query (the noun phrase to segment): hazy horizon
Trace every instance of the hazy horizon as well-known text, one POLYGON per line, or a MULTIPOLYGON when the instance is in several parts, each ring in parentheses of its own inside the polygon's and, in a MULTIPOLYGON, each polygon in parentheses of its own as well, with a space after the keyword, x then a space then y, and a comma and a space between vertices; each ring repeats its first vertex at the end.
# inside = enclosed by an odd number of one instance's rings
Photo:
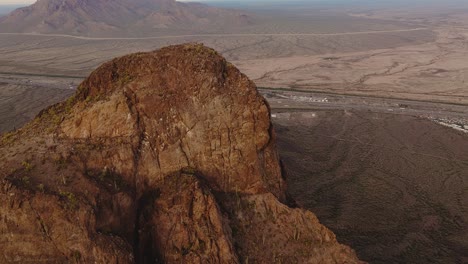
MULTIPOLYGON (((409 1, 401 0, 372 0, 374 1, 368 0, 294 0, 290 1, 286 0, 240 0, 236 1, 230 0, 176 0, 183 2, 194 2, 215 3, 222 4, 227 3, 232 4, 236 3, 241 4, 247 4, 252 5, 269 3, 280 4, 301 3, 305 4, 320 3, 342 3, 351 4, 374 3, 397 4, 407 4, 409 1)), ((33 4, 37 0, 0 0, 0 5, 24 5, 33 4)), ((462 0, 452 0, 448 1, 438 0, 414 0, 410 3, 462 3, 466 2, 462 0)))
MULTIPOLYGON (((333 10, 333 11, 366 10, 385 8, 405 9, 406 8, 438 8, 440 11, 459 10, 468 8, 468 3, 463 0, 414 0, 410 2, 403 0, 175 0, 179 2, 198 2, 217 7, 224 8, 242 9, 260 13, 267 12, 283 13, 285 14, 289 13, 333 10)), ((0 0, 0 16, 4 16, 16 9, 30 5, 38 1, 36 0, 0 0)))
MULTIPOLYGON (((425 5, 452 8, 461 8, 467 6, 467 2, 463 0, 414 0, 409 2, 405 0, 236 0, 175 0, 181 2, 199 2, 214 6, 230 8, 239 8, 257 10, 271 10, 287 8, 293 8, 295 9, 305 7, 309 8, 336 7, 341 7, 345 8, 354 7, 362 8, 393 7, 411 7, 425 5)), ((36 0, 0 0, 0 15, 3 15, 19 7, 30 5, 36 2, 36 0)))

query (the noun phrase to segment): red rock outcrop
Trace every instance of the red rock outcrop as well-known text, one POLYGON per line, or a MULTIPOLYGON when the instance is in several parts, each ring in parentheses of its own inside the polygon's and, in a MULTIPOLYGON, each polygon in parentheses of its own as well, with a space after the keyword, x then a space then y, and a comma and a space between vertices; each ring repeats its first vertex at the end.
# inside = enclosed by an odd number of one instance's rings
POLYGON ((355 253, 349 248, 338 243, 333 233, 319 223, 316 217, 308 211, 287 207, 286 188, 279 163, 268 104, 258 93, 254 84, 244 75, 213 50, 196 43, 169 47, 153 52, 128 55, 106 63, 91 74, 80 86, 76 95, 65 102, 46 109, 32 122, 16 132, 3 136, 0 151, 1 180, 0 229, 0 262, 22 262, 34 259, 52 263, 74 260, 85 263, 271 263, 278 261, 285 263, 359 263, 355 253))

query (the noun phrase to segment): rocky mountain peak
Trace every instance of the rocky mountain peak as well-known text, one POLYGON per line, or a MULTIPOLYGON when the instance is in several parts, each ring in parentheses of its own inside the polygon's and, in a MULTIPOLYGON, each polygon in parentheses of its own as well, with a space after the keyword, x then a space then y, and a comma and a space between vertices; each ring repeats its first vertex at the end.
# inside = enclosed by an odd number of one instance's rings
POLYGON ((275 144, 275 134, 270 122, 270 111, 267 103, 250 80, 215 51, 198 44, 187 44, 164 48, 153 52, 131 54, 106 63, 93 72, 80 86, 76 95, 67 101, 44 110, 35 120, 18 131, 1 137, 0 147, 0 186, 0 214, 4 219, 0 224, 1 233, 10 234, 9 243, 0 244, 0 262, 51 259, 56 262, 73 261, 108 263, 239 263, 247 262, 270 263, 279 260, 286 263, 360 263, 353 251, 337 242, 333 233, 320 224, 312 213, 301 209, 288 207, 286 190, 275 144))
MULTIPOLYGON (((258 93, 254 84, 215 51, 198 44, 164 48, 156 52, 134 54, 122 57, 106 63, 95 71, 80 85, 73 114, 60 128, 62 135, 67 138, 77 139, 130 137, 139 143, 137 151, 141 155, 137 171, 149 173, 142 181, 154 181, 183 168, 196 168, 199 173, 208 176, 211 187, 218 191, 229 192, 242 190, 249 193, 274 192, 278 198, 284 199, 284 184, 279 167, 277 153, 273 146, 269 109, 266 102, 258 93)), ((115 168, 121 174, 126 174, 121 169, 115 168)))
POLYGON ((241 11, 217 8, 198 3, 185 3, 172 0, 53 0, 40 0, 30 6, 17 9, 6 16, 0 18, 0 32, 58 34, 97 36, 132 36, 136 37, 141 36, 178 33, 182 34, 206 32, 211 32, 236 26, 248 25, 254 21, 252 15, 241 11))

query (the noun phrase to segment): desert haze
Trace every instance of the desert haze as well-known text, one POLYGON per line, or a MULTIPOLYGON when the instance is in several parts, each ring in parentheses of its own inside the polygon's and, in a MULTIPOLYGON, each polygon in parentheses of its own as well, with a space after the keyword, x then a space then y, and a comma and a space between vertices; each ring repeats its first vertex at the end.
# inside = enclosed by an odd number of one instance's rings
MULTIPOLYGON (((398 2, 341 1, 249 2, 216 1, 199 3, 164 0, 43 0, 0 16, 0 152, 2 161, 0 197, 19 192, 20 198, 8 198, 12 206, 1 209, 1 216, 14 215, 12 222, 26 225, 24 230, 16 229, 6 220, 2 222, 0 239, 21 247, 24 240, 39 241, 43 247, 35 251, 26 246, 20 258, 45 254, 54 260, 115 261, 114 254, 131 263, 176 262, 205 263, 264 263, 278 261, 285 263, 361 263, 468 263, 468 54, 468 5, 460 2, 419 1, 409 4, 398 2), (67 232, 57 222, 63 221, 81 240, 79 248, 61 238, 67 232), (156 221, 182 222, 186 225, 158 225, 156 221), (197 214, 183 214, 191 205, 194 200, 197 214), (69 221, 84 215, 96 222, 69 221), (175 238, 165 244, 161 233, 175 238), (30 208, 40 208, 33 212, 22 206, 27 200, 30 208), (54 242, 62 245, 46 254, 54 242), (198 216, 209 213, 212 222, 198 216), (122 209, 131 212, 128 218, 121 214, 122 209), (201 235, 201 230, 209 230, 210 236, 201 235), (185 185, 184 193, 175 194, 185 185)), ((1 246, 9 255, 0 261, 13 261, 15 248, 1 246)))
POLYGON ((198 33, 214 31, 228 26, 243 25, 251 23, 251 18, 245 13, 233 10, 228 10, 211 7, 197 3, 183 3, 170 0, 139 0, 135 1, 127 0, 102 1, 80 0, 48 0, 46 1, 38 1, 31 6, 20 8, 0 19, 0 32, 9 32, 60 33, 75 35, 106 36, 144 36, 159 33, 171 34, 171 32, 194 32, 198 33))

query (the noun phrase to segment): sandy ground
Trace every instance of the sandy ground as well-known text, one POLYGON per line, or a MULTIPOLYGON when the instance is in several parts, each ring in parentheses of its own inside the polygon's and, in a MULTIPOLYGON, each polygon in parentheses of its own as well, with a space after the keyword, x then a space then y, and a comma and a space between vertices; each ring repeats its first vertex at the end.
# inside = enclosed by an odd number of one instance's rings
POLYGON ((298 56, 286 58, 260 59, 235 62, 238 66, 260 86, 269 87, 284 87, 309 89, 315 91, 324 91, 348 94, 362 94, 379 96, 452 102, 468 104, 468 86, 466 78, 468 74, 468 52, 465 38, 468 34, 468 30, 460 29, 439 28, 434 30, 437 36, 435 42, 388 49, 379 49, 363 52, 341 52, 309 56, 298 56))
POLYGON ((336 233, 339 241, 350 245, 356 250, 361 258, 372 263, 467 263, 468 259, 468 178, 468 140, 466 134, 434 123, 428 120, 402 115, 350 111, 310 110, 306 112, 293 112, 282 110, 276 112, 273 120, 278 136, 280 153, 288 174, 289 190, 298 203, 316 213, 321 221, 336 233))
MULTIPOLYGON (((100 64, 115 57, 134 52, 154 50, 164 46, 186 42, 202 42, 220 52, 260 85, 279 86, 294 86, 310 77, 309 73, 303 69, 303 63, 311 63, 312 67, 321 67, 325 80, 327 75, 346 75, 346 67, 341 70, 323 64, 323 56, 328 57, 358 54, 365 57, 376 50, 383 49, 391 50, 412 46, 420 48, 433 42, 435 38, 434 32, 418 23, 409 23, 402 21, 392 21, 332 14, 322 14, 312 13, 307 16, 293 17, 285 17, 239 31, 219 33, 214 35, 190 36, 149 36, 141 39, 129 38, 80 38, 63 35, 50 36, 31 34, 0 34, 0 82, 23 89, 34 86, 46 88, 47 92, 39 93, 35 92, 27 95, 34 97, 25 99, 38 105, 47 106, 43 102, 52 103, 70 94, 68 89, 75 87, 100 64), (270 75, 274 77, 275 71, 282 71, 292 66, 293 70, 287 70, 279 83, 268 81, 270 75), (56 91, 57 95, 51 95, 49 91, 56 91), (53 88, 58 90, 47 90, 53 88)), ((1 124, 3 131, 17 127, 27 119, 21 117, 22 122, 7 123, 19 110, 13 111, 9 100, 1 109, 0 116, 5 117, 1 124)), ((330 89, 339 90, 340 85, 333 78, 321 84, 321 89, 330 89)), ((12 98, 11 89, 0 89, 0 96, 4 98, 12 98)), ((348 61, 347 64, 361 65, 362 72, 366 72, 365 61, 355 62, 348 61)), ((32 113, 27 116, 32 116, 38 112, 39 106, 32 113)))
POLYGON ((438 101, 468 104, 468 87, 465 80, 468 73, 467 58, 468 19, 456 12, 444 14, 444 20, 434 14, 426 14, 424 21, 407 15, 398 17, 398 24, 390 23, 386 14, 377 13, 360 21, 335 20, 331 16, 328 21, 332 26, 326 27, 327 21, 324 17, 315 25, 310 20, 311 25, 303 24, 303 29, 320 28, 312 32, 298 33, 298 22, 291 20, 292 25, 288 32, 288 26, 264 28, 264 33, 259 29, 253 33, 249 31, 197 36, 159 36, 140 39, 78 38, 63 36, 16 35, 0 34, 0 73, 27 73, 47 75, 86 76, 101 63, 114 57, 133 52, 153 50, 167 45, 185 42, 202 42, 222 53, 260 86, 282 88, 298 88, 347 94, 357 94, 431 101, 438 101), (386 21, 392 26, 387 26, 381 21, 386 21), (379 16, 379 23, 373 24, 379 16), (356 23, 355 27, 346 25, 356 23))
POLYGON ((426 43, 435 40, 432 31, 424 29, 417 30, 387 31, 380 33, 373 31, 364 33, 360 32, 346 32, 342 34, 314 35, 300 34, 240 35, 232 34, 228 35, 167 37, 151 39, 79 39, 63 36, 20 35, 0 34, 0 72, 11 72, 74 75, 85 76, 102 63, 115 57, 134 52, 154 50, 167 45, 189 42, 200 42, 214 48, 249 74, 248 68, 242 68, 242 61, 248 61, 254 59, 276 58, 325 54, 340 50, 351 52, 372 50, 382 48, 392 48, 414 44, 426 43))

